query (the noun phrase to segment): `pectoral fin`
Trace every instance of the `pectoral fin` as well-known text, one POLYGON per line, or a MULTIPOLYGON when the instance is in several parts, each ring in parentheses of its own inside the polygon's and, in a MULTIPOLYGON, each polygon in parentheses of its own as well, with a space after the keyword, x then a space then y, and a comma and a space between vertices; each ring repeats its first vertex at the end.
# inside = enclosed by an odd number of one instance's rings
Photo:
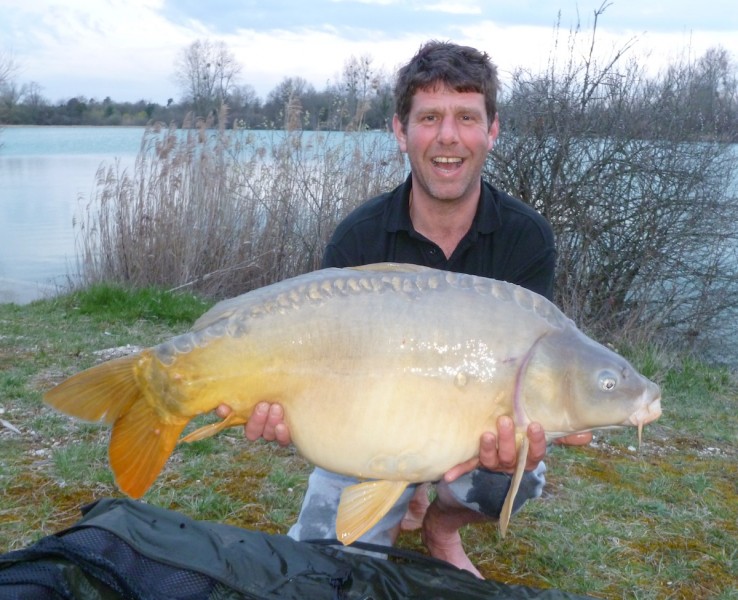
POLYGON ((499 523, 499 529, 501 537, 505 537, 508 525, 512 515, 514 501, 518 491, 525 469, 529 447, 529 441, 526 434, 516 434, 516 437, 523 437, 519 444, 515 471, 506 497, 500 514, 499 523))
POLYGON ((220 432, 225 429, 247 423, 248 419, 232 411, 225 419, 199 428, 185 436, 179 441, 189 443, 202 440, 212 436, 220 432))
POLYGON ((389 511, 405 490, 409 482, 401 481, 378 480, 364 482, 344 488, 338 508, 336 524, 336 538, 345 545, 351 544, 372 527, 389 511))

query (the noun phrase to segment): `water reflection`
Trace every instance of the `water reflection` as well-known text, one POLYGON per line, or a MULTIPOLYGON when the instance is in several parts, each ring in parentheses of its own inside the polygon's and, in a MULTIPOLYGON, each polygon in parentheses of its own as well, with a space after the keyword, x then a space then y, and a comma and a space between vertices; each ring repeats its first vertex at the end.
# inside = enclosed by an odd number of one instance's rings
POLYGON ((85 205, 95 194, 95 174, 101 163, 113 164, 118 156, 124 165, 132 165, 143 130, 100 128, 40 128, 8 128, 0 131, 0 302, 24 303, 52 294, 67 284, 69 275, 74 272, 75 259, 74 220, 81 215, 85 205), (119 142, 110 142, 113 135, 120 135, 119 142))

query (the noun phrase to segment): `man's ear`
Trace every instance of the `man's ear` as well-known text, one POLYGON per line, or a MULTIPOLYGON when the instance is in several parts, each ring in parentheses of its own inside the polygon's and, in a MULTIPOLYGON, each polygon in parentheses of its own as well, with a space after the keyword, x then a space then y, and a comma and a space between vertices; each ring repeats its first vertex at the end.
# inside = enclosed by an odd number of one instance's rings
POLYGON ((398 143, 401 152, 407 152, 407 138, 405 129, 402 124, 396 112, 393 117, 392 126, 393 124, 393 131, 398 143))
POLYGON ((499 117, 497 113, 489 127, 488 136, 488 151, 492 150, 495 142, 499 134, 499 117))

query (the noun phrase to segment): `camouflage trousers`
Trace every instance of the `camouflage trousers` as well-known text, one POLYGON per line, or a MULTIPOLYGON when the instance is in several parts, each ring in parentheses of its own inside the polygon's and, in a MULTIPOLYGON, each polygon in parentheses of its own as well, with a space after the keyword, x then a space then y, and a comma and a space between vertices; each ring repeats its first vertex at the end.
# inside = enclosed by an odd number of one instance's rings
MULTIPOLYGON (((338 504, 343 488, 359 482, 354 478, 333 473, 316 467, 309 477, 308 487, 297 522, 291 528, 288 535, 297 540, 328 539, 335 538, 335 523, 338 504)), ((509 475, 478 468, 460 477, 452 483, 436 482, 435 486, 444 486, 459 504, 494 519, 498 518, 511 482, 509 475)), ((371 529, 361 537, 360 541, 387 546, 391 546, 418 485, 414 484, 408 487, 390 511, 371 529)), ((513 511, 519 510, 526 501, 540 496, 545 484, 545 465, 541 462, 536 469, 525 473, 513 505, 513 511)))

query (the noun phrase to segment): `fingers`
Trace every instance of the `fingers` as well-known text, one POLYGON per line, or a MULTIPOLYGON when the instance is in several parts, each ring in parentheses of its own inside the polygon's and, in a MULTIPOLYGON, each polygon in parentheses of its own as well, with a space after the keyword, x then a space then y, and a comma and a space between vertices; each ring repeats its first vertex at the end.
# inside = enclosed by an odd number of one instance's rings
POLYGON ((244 431, 245 437, 251 441, 255 441, 264 436, 267 421, 269 417, 270 409, 270 404, 263 402, 256 405, 247 423, 244 427, 244 431))
POLYGON ((531 423, 528 428, 527 435, 529 442, 529 449, 526 461, 526 470, 534 470, 545 457, 547 448, 545 432, 542 426, 538 423, 531 423))
POLYGON ((287 446, 291 444, 291 437, 289 431, 289 429, 286 424, 283 422, 278 424, 274 428, 274 437, 277 443, 281 446, 287 446))
POLYGON ((231 406, 225 405, 227 404, 222 404, 217 407, 215 411, 217 416, 222 419, 226 418, 232 411, 230 407, 231 406))
MULTIPOLYGON (((284 421, 284 412, 282 406, 278 404, 270 404, 266 401, 257 404, 244 428, 244 436, 252 442, 262 438, 268 441, 276 441, 279 445, 284 446, 291 444, 291 438, 288 427, 284 421)), ((221 404, 214 410, 219 418, 226 418, 232 411, 229 405, 221 404)))
POLYGON ((444 474, 443 479, 449 484, 464 474, 473 470, 478 466, 480 462, 478 458, 474 457, 452 468, 444 474))
POLYGON ((517 461, 517 449, 515 435, 515 426, 511 417, 503 416, 497 420, 497 435, 491 432, 485 432, 482 436, 480 442, 480 448, 479 461, 483 467, 493 471, 510 473, 514 472, 517 461))
POLYGON ((278 404, 270 404, 266 402, 260 402, 254 409, 250 417, 248 422, 244 427, 244 433, 247 439, 254 441, 261 438, 267 441, 277 441, 280 445, 285 446, 290 444, 291 440, 288 427, 284 422, 284 412, 282 406, 278 404))
MULTIPOLYGON (((482 464, 489 469, 505 472, 513 472, 517 463, 517 449, 515 435, 515 426, 513 420, 507 416, 501 416, 497 422, 497 433, 496 466, 494 462, 495 453, 490 451, 488 455, 490 460, 485 460, 483 456, 479 456, 482 464), (488 462, 493 465, 488 467, 488 462)), ((483 442, 481 450, 486 446, 483 442)))
POLYGON ((555 440, 555 444, 566 445, 579 446, 588 444, 592 441, 593 437, 592 432, 585 432, 581 433, 573 434, 555 440))
MULTIPOLYGON (((503 416, 498 419, 497 426, 497 434, 486 432, 480 437, 480 445, 479 456, 454 467, 444 474, 444 480, 450 482, 480 465, 490 470, 499 472, 514 473, 517 463, 517 451, 515 424, 509 416, 503 416)), ((545 432, 540 424, 534 422, 528 426, 527 435, 529 442, 529 450, 526 459, 525 470, 532 470, 536 468, 546 455, 546 443, 545 432)))

